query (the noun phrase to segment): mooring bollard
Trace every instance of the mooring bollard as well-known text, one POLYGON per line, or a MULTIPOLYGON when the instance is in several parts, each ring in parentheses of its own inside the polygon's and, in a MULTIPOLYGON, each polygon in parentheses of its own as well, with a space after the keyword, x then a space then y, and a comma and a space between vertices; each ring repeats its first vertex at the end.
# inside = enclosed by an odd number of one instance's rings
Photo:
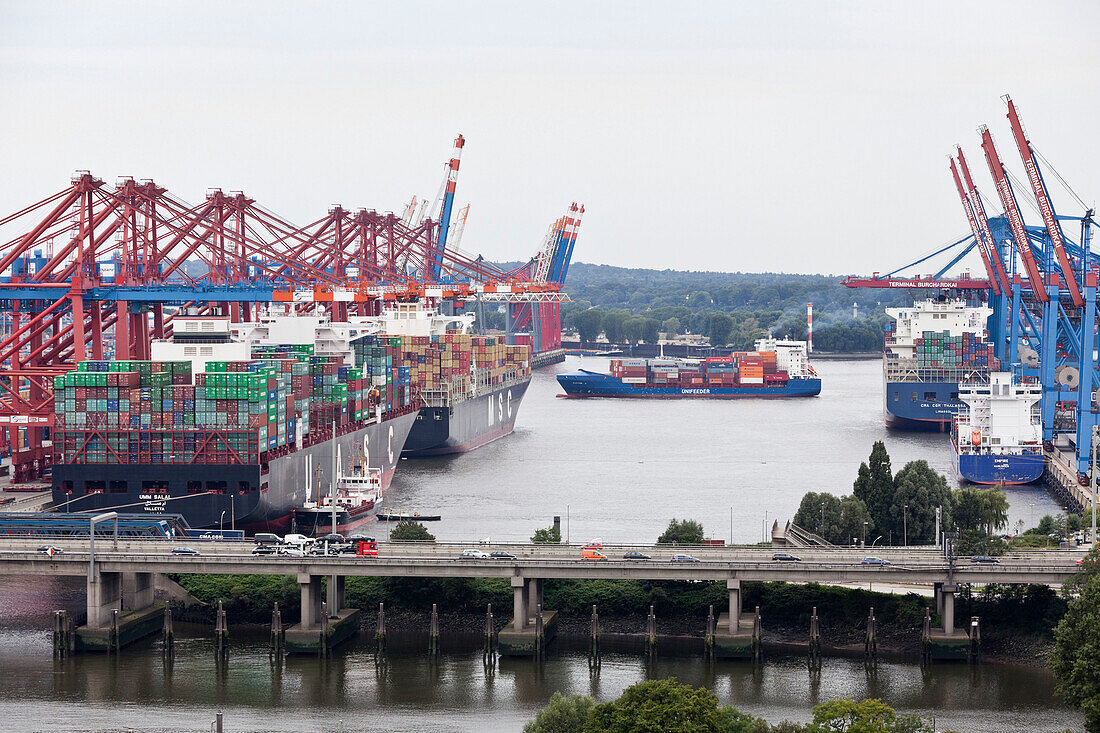
POLYGON ((812 664, 819 664, 821 660, 821 640, 819 619, 817 613, 817 608, 813 606, 810 622, 809 657, 812 664))
POLYGON ((705 655, 708 658, 712 658, 714 654, 714 650, 716 629, 716 620, 714 614, 714 606, 710 605, 708 609, 708 614, 704 639, 705 655))
POLYGON ((226 658, 228 654, 228 629, 226 613, 223 606, 223 602, 219 599, 216 617, 215 636, 215 648, 216 656, 220 659, 226 658))
POLYGON ((981 643, 980 636, 980 622, 978 616, 972 616, 971 619, 969 632, 970 638, 968 650, 968 662, 973 664, 980 662, 980 647, 981 643))
POLYGON ((762 619, 759 606, 756 606, 753 622, 752 641, 752 650, 754 662, 760 662, 762 659, 762 619))
POLYGON ((545 639, 544 618, 541 604, 536 604, 535 631, 536 656, 540 657, 544 654, 545 648, 545 639))
POLYGON ((429 628, 429 656, 435 658, 439 653, 439 625, 437 604, 433 604, 432 607, 429 628))
POLYGON ((495 645, 495 630, 491 604, 487 604, 487 608, 484 633, 484 655, 491 657, 494 651, 495 645))
POLYGON ((870 607, 866 627, 865 650, 865 661, 873 663, 877 660, 877 643, 874 611, 873 607, 870 607))
POLYGON ((284 647, 285 639, 285 633, 281 618, 281 611, 276 601, 273 606, 271 625, 270 648, 270 653, 275 654, 280 653, 284 647))
POLYGON ((164 611, 164 615, 162 632, 163 646, 163 651, 166 655, 174 653, 174 631, 172 614, 170 606, 166 605, 164 611))
POLYGON ((379 603, 379 608, 375 635, 374 636, 376 643, 376 656, 381 653, 384 653, 386 648, 386 631, 384 603, 379 603))
POLYGON ((113 650, 117 654, 120 650, 119 628, 118 623, 119 610, 117 609, 112 610, 111 625, 108 644, 108 654, 113 650))
POLYGON ((596 605, 593 605, 590 623, 590 634, 589 655, 590 663, 593 662, 598 665, 600 661, 600 630, 597 609, 596 605))
POLYGON ((647 618, 646 635, 646 655, 651 657, 655 655, 657 642, 656 621, 654 606, 651 604, 647 618))
POLYGON ((922 625, 922 639, 921 660, 922 664, 928 664, 931 660, 931 620, 930 611, 926 608, 925 616, 922 625))

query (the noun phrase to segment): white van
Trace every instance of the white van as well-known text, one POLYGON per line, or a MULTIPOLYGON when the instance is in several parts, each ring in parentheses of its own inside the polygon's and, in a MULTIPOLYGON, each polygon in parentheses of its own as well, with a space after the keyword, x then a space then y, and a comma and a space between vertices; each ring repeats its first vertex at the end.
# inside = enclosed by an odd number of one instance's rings
POLYGON ((283 539, 283 543, 303 550, 313 543, 312 539, 301 534, 286 534, 283 539))

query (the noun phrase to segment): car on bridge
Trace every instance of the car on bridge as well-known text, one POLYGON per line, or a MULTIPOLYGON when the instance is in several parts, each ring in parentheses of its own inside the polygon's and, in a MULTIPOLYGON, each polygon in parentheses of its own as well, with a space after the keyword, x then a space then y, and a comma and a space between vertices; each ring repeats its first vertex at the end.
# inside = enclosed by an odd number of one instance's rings
POLYGON ((278 555, 302 558, 306 556, 306 552, 299 547, 290 545, 284 545, 277 548, 277 553, 278 555))
POLYGON ((870 556, 863 558, 860 562, 861 565, 877 566, 882 567, 891 565, 889 561, 878 557, 870 556))
POLYGON ((697 563, 702 562, 697 558, 688 554, 674 554, 670 561, 674 563, 697 563))
POLYGON ((252 555, 275 555, 279 554, 278 547, 270 544, 258 544, 251 552, 252 555))
POLYGON ((475 549, 467 549, 462 551, 458 559, 463 560, 482 560, 491 559, 491 555, 483 551, 475 549))
POLYGON ((498 559, 511 560, 517 559, 514 554, 506 551, 501 551, 497 550, 490 553, 490 557, 494 559, 498 559))
POLYGON ((596 538, 591 541, 582 547, 582 550, 602 550, 603 548, 602 540, 600 538, 596 538))
POLYGON ((62 549, 52 545, 44 545, 37 548, 37 552, 47 555, 51 557, 57 554, 61 554, 63 551, 62 549))
POLYGON ((650 560, 652 556, 636 551, 629 551, 623 554, 623 560, 650 560))
POLYGON ((177 555, 196 556, 201 554, 198 551, 192 548, 186 547, 172 547, 171 554, 177 555))
POLYGON ((775 553, 771 557, 772 561, 779 561, 800 562, 802 558, 800 558, 788 553, 775 553))
POLYGON ((971 563, 984 564, 998 564, 999 560, 993 557, 985 555, 976 555, 971 558, 971 563))
POLYGON ((608 560, 606 555, 598 550, 587 547, 582 549, 581 558, 582 560, 593 561, 604 561, 608 560))

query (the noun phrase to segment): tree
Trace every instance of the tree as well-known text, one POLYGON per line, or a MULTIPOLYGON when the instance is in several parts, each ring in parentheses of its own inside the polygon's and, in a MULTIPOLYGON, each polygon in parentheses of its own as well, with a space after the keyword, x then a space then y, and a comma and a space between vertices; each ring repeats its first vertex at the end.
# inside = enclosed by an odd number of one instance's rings
POLYGON ((723 346, 730 342, 730 336, 733 330, 734 323, 731 317, 723 313, 718 313, 713 315, 710 319, 708 334, 710 342, 712 346, 723 346))
POLYGON ((815 705, 813 709, 813 721, 809 729, 817 733, 930 733, 933 729, 916 715, 899 715, 890 707, 879 700, 869 699, 858 701, 847 699, 838 699, 815 705))
POLYGON ((1100 578, 1092 577, 1085 584, 1078 597, 1070 602, 1066 613, 1054 629, 1055 647, 1050 659, 1050 666, 1056 680, 1056 692, 1068 703, 1081 709, 1086 721, 1086 729, 1092 733, 1100 733, 1100 578))
POLYGON ((434 542, 435 538, 421 523, 408 519, 402 519, 390 532, 389 539, 395 541, 421 541, 434 542))
POLYGON ((643 318, 642 334, 641 335, 643 341, 647 343, 654 344, 659 341, 659 335, 660 323, 656 318, 643 318))
POLYGON ((539 544, 560 544, 562 540, 560 527, 556 525, 549 526, 551 527, 538 529, 531 538, 532 543, 539 544))
POLYGON ((853 496, 837 497, 828 493, 807 492, 803 498, 793 521, 799 526, 822 536, 825 540, 834 544, 849 544, 864 537, 864 522, 867 522, 867 531, 874 530, 874 525, 864 503, 853 496))
POLYGON ((613 344, 623 343, 625 335, 624 325, 629 314, 625 311, 617 310, 606 312, 603 317, 603 327, 605 335, 608 341, 613 344))
POLYGON ((591 697, 579 695, 566 696, 555 690, 546 706, 539 711, 534 720, 527 723, 523 729, 523 733, 575 733, 582 730, 591 716, 595 703, 591 697))
POLYGON ((890 510, 894 502, 894 485, 890 460, 883 441, 875 441, 868 462, 861 463, 856 481, 853 486, 853 495, 864 502, 878 533, 884 535, 890 530, 890 510))
POLYGON ((595 706, 584 728, 584 733, 631 733, 635 731, 660 731, 664 733, 696 733, 712 731, 718 732, 721 719, 717 695, 703 688, 693 688, 673 678, 636 683, 627 688, 617 700, 595 706))
POLYGON ((665 333, 667 338, 672 338, 676 336, 680 333, 682 328, 680 320, 675 317, 671 317, 662 322, 661 327, 665 333))
POLYGON ((639 316, 634 316, 627 319, 624 323, 623 327, 624 339, 629 343, 639 343, 644 339, 646 326, 646 319, 639 316))
POLYGON ((703 544, 704 536, 703 526, 695 520, 682 520, 672 519, 669 525, 657 540, 657 544, 669 544, 698 545, 703 544))
POLYGON ((580 311, 573 314, 573 325, 577 329, 580 341, 583 343, 590 343, 595 341, 598 337, 602 327, 603 321, 603 313, 597 309, 588 309, 590 310, 580 311))
POLYGON ((956 527, 961 531, 971 531, 991 534, 994 530, 1006 526, 1008 519, 1008 502, 1004 491, 997 487, 985 489, 969 487, 954 491, 953 501, 955 505, 953 514, 956 527))
POLYGON ((942 507, 941 522, 943 527, 949 526, 953 498, 944 476, 932 469, 924 459, 907 463, 894 478, 894 496, 891 511, 891 525, 895 530, 895 540, 907 541, 911 544, 935 544, 936 508, 942 507), (901 534, 896 531, 900 526, 901 534))

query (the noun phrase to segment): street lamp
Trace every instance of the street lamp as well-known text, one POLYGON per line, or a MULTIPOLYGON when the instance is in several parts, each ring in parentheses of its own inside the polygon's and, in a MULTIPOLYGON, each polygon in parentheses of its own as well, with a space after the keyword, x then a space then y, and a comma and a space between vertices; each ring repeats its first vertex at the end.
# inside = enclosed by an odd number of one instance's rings
POLYGON ((907 547, 907 505, 903 505, 903 546, 907 547))
POLYGON ((863 529, 861 545, 865 547, 866 534, 868 522, 863 520, 863 529))
POLYGON ((226 512, 226 510, 223 510, 219 518, 219 531, 220 533, 223 529, 223 523, 224 515, 226 512))
POLYGON ((821 528, 820 533, 823 538, 825 533, 824 528, 825 521, 824 517, 825 507, 825 502, 821 501, 821 528))

